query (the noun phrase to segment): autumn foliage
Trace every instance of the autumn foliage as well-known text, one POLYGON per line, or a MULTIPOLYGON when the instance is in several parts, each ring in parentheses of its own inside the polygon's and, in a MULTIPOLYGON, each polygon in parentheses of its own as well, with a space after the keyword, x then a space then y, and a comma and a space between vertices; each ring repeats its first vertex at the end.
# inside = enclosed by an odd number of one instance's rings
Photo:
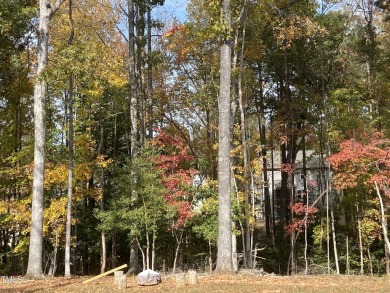
POLYGON ((197 173, 196 169, 192 168, 191 163, 194 159, 190 154, 189 148, 181 138, 173 136, 158 128, 157 135, 152 142, 152 145, 159 150, 160 154, 153 159, 154 161, 155 168, 161 171, 163 184, 168 191, 165 196, 167 203, 177 208, 177 218, 174 226, 178 227, 184 225, 193 215, 191 205, 191 201, 193 196, 191 188, 192 184, 193 176, 197 173))
POLYGON ((294 231, 301 232, 305 229, 305 227, 309 225, 314 223, 318 210, 316 207, 308 206, 307 204, 300 202, 296 202, 290 206, 291 211, 294 213, 294 218, 291 223, 286 226, 285 229, 286 234, 289 235, 294 231))
POLYGON ((388 188, 390 181, 390 140, 383 138, 381 134, 376 133, 365 143, 352 139, 347 140, 341 143, 339 152, 331 156, 327 159, 331 166, 336 172, 334 179, 334 184, 335 188, 340 190, 343 189, 354 188, 358 186, 369 186, 370 189, 373 189, 375 181, 384 190, 386 191, 386 195, 389 196, 390 192, 388 188))

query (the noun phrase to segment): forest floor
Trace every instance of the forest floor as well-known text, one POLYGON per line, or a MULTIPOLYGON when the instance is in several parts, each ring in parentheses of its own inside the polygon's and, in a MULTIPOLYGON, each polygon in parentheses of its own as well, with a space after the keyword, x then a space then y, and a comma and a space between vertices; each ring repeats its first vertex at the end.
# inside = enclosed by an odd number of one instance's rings
POLYGON ((116 290, 114 284, 113 276, 104 277, 86 284, 81 283, 89 277, 80 277, 66 278, 62 277, 50 278, 35 281, 31 280, 19 279, 12 283, 5 283, 0 278, 0 292, 91 292, 95 293, 116 292, 139 292, 143 293, 160 292, 189 292, 198 293, 202 292, 207 293, 230 292, 249 293, 313 292, 317 293, 340 292, 349 292, 353 293, 364 292, 390 292, 390 278, 386 277, 350 276, 322 275, 316 276, 260 276, 237 274, 232 275, 199 275, 197 285, 177 285, 173 276, 163 276, 161 284, 154 286, 138 286, 136 277, 128 277, 127 282, 127 290, 116 290))

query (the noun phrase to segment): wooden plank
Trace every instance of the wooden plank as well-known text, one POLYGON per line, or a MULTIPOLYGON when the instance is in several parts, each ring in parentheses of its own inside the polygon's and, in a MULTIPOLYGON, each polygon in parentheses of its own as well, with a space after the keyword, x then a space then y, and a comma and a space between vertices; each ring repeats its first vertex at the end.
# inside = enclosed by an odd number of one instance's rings
POLYGON ((112 273, 114 273, 114 272, 127 267, 127 264, 125 264, 121 266, 113 269, 111 270, 101 274, 89 279, 82 282, 82 284, 86 284, 92 281, 100 278, 104 276, 108 275, 112 273))

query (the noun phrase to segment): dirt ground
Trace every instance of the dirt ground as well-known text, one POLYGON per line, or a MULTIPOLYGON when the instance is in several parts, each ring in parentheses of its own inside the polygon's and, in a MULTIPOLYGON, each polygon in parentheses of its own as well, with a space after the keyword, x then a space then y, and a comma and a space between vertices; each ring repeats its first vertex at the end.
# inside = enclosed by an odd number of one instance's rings
POLYGON ((195 292, 193 293, 208 292, 215 293, 219 292, 258 293, 305 292, 321 293, 336 292, 349 292, 353 293, 362 292, 390 292, 390 278, 386 277, 350 276, 323 275, 319 276, 295 276, 291 277, 275 276, 253 276, 238 274, 233 275, 199 275, 197 285, 177 285, 173 276, 162 276, 162 283, 155 286, 138 286, 136 277, 127 277, 127 290, 117 290, 114 285, 114 277, 110 276, 104 277, 86 284, 81 283, 89 277, 81 277, 65 278, 61 277, 53 278, 48 278, 36 281, 22 279, 18 279, 12 283, 7 283, 0 279, 0 292, 91 292, 95 293, 104 292, 143 292, 147 293, 156 292, 195 292))

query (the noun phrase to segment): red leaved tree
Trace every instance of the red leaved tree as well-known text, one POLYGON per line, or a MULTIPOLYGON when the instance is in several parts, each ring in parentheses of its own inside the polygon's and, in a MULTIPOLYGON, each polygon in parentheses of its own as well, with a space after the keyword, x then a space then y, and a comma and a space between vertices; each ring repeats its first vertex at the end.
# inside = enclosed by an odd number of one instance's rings
POLYGON ((336 174, 333 179, 334 186, 337 190, 354 188, 360 186, 364 186, 375 191, 375 187, 374 182, 376 182, 381 190, 384 191, 387 198, 390 194, 390 191, 388 187, 390 182, 390 140, 383 138, 380 133, 376 133, 371 137, 367 143, 362 143, 354 139, 347 140, 341 143, 339 152, 331 156, 327 159, 336 174))
POLYGON ((175 214, 172 221, 171 228, 172 235, 176 238, 176 247, 174 264, 173 269, 173 273, 175 270, 179 251, 186 225, 193 215, 193 210, 192 205, 194 194, 194 190, 192 186, 193 178, 198 171, 191 166, 194 161, 194 157, 190 155, 190 151, 188 146, 181 138, 171 135, 160 129, 156 129, 157 135, 151 143, 159 150, 161 154, 155 158, 154 164, 162 173, 163 184, 169 192, 165 194, 165 201, 174 208, 175 214))
MULTIPOLYGON (((390 196, 390 191, 389 187, 390 179, 390 140, 383 137, 381 133, 376 133, 370 137, 365 138, 365 142, 361 142, 354 139, 347 140, 341 143, 339 152, 331 156, 327 159, 333 169, 336 173, 333 179, 333 184, 336 189, 354 193, 356 200, 356 206, 358 207, 358 200, 362 202, 370 200, 370 197, 378 197, 380 206, 382 231, 385 243, 386 265, 386 269, 388 276, 390 273, 390 242, 387 235, 387 221, 385 217, 385 205, 384 201, 388 201, 390 196)), ((358 219, 358 226, 359 234, 361 234, 361 225, 359 217, 358 219)), ((362 244, 360 239, 360 249, 362 252, 362 244)), ((363 256, 361 255, 361 262, 363 262, 363 256)), ((375 236, 381 237, 379 233, 375 236)))

